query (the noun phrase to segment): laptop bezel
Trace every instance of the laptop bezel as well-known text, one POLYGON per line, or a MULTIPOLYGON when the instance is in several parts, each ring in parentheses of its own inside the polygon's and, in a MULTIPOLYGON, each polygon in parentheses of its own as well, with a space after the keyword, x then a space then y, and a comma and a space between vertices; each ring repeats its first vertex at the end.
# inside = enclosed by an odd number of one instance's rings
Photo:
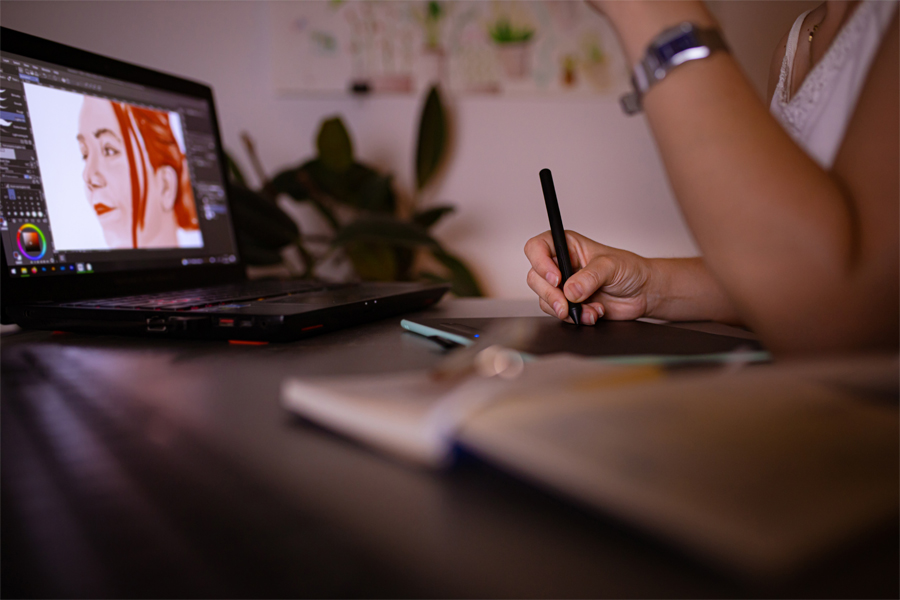
MULTIPOLYGON (((237 261, 230 264, 209 264, 160 269, 140 269, 109 273, 94 273, 89 276, 58 276, 22 278, 11 277, 4 252, 0 252, 0 316, 3 323, 9 322, 5 309, 10 306, 50 301, 67 301, 125 294, 134 294, 241 281, 246 278, 246 271, 239 251, 232 220, 231 232, 237 261)), ((209 107, 222 181, 228 183, 228 175, 212 90, 208 85, 92 53, 0 26, 0 51, 129 82, 203 99, 209 107)), ((234 213, 226 183, 226 198, 231 219, 234 213)))

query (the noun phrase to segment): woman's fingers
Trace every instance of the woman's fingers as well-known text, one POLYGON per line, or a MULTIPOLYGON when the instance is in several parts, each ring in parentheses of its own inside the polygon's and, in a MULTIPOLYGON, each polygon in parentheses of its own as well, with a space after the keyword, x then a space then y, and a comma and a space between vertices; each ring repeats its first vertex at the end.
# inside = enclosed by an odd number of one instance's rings
MULTIPOLYGON (((596 259, 590 257, 596 252, 605 250, 605 247, 573 232, 567 231, 567 238, 574 265, 587 264, 601 267, 601 273, 583 273, 584 268, 571 277, 566 284, 565 293, 557 287, 560 283, 561 273, 554 259, 556 255, 550 231, 531 238, 525 245, 525 253, 532 267, 529 271, 526 279, 529 286, 539 297, 540 306, 543 311, 562 320, 571 321, 568 315, 568 302, 583 302, 602 286, 605 275, 609 268, 601 264, 595 265, 596 259), (575 287, 569 288, 574 283, 575 287)), ((594 325, 604 314, 606 309, 597 301, 582 305, 582 324, 594 325)))
MULTIPOLYGON (((550 285, 532 269, 527 276, 528 283, 531 288, 539 297, 541 309, 549 315, 571 322, 568 312, 569 304, 561 290, 550 285)), ((599 303, 583 304, 581 321, 584 325, 594 325, 603 313, 603 308, 599 303)))
POLYGON ((550 311, 549 313, 554 315, 561 319, 567 318, 567 303, 562 290, 550 284, 532 268, 528 273, 526 280, 529 286, 547 306, 550 311))
MULTIPOLYGON (((603 307, 598 303, 590 303, 592 304, 582 305, 581 325, 594 325, 603 314, 603 307)), ((539 306, 544 312, 551 316, 555 316, 570 323, 572 322, 567 312, 563 317, 557 314, 551 306, 543 299, 539 297, 539 306)))
POLYGON ((525 254, 532 266, 532 269, 549 284, 554 287, 558 287, 561 276, 558 266, 553 259, 556 255, 550 232, 548 231, 532 238, 526 243, 524 250, 525 254))
POLYGON ((600 315, 595 304, 582 304, 582 313, 580 321, 581 325, 594 325, 599 319, 600 315))
POLYGON ((585 268, 578 271, 566 281, 564 288, 566 298, 574 302, 585 302, 605 285, 612 280, 616 270, 616 261, 608 256, 599 256, 590 260, 585 268))
POLYGON ((551 316, 559 318, 559 316, 554 310, 543 298, 539 298, 539 305, 542 311, 551 316))
POLYGON ((601 303, 597 302, 593 302, 588 304, 583 304, 583 312, 589 309, 596 313, 596 317, 595 322, 604 316, 605 312, 605 309, 601 303))

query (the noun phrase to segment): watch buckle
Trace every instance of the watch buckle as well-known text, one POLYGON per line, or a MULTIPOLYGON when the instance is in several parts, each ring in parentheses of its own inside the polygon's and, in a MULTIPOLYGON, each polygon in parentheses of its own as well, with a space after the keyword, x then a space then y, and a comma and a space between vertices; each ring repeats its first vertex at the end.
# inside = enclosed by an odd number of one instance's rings
POLYGON ((623 110, 628 116, 642 112, 642 104, 640 95, 634 91, 621 96, 620 103, 623 110))

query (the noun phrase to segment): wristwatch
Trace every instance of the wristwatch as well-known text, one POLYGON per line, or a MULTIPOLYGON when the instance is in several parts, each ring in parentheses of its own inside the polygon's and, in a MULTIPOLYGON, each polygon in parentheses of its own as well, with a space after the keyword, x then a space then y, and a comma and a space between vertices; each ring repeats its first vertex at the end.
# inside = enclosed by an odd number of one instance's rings
POLYGON ((632 115, 641 111, 643 97, 651 87, 666 77, 671 70, 683 63, 708 57, 714 52, 720 50, 729 51, 718 29, 712 28, 702 28, 690 22, 684 22, 665 30, 653 39, 646 51, 644 58, 635 65, 631 79, 634 90, 621 97, 620 101, 625 114, 632 115))

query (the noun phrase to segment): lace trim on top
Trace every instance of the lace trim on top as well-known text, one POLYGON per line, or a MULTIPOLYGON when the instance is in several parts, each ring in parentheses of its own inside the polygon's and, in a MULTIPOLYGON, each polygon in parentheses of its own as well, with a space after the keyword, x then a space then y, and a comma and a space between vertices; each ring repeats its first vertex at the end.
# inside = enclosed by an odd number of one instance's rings
POLYGON ((816 106, 823 92, 841 69, 851 49, 862 34, 875 6, 873 2, 865 2, 856 9, 849 21, 843 27, 823 57, 808 74, 793 98, 788 99, 789 90, 786 83, 792 69, 794 52, 787 52, 783 61, 775 94, 781 109, 782 124, 786 126, 793 137, 798 137, 816 106))

